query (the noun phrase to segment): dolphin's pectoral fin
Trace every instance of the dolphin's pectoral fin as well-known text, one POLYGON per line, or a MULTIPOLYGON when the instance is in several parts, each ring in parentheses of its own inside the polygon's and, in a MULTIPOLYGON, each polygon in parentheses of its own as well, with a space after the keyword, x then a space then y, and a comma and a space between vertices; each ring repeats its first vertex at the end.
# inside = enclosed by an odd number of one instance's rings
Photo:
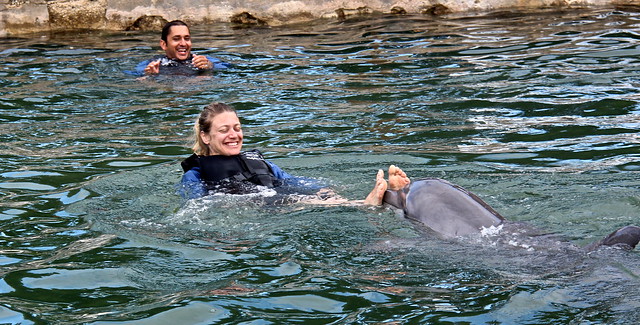
POLYGON ((600 241, 591 244, 585 247, 588 251, 594 250, 601 246, 612 246, 619 247, 624 249, 633 250, 640 241, 640 227, 636 226, 626 226, 613 232, 600 241))

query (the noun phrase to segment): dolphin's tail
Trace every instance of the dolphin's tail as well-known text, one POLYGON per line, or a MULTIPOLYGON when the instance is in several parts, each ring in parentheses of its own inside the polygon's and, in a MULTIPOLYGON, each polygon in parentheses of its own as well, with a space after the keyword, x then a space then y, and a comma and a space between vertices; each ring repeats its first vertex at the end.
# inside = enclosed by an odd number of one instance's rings
POLYGON ((619 247, 624 249, 633 250, 640 241, 640 227, 636 226, 626 226, 619 229, 610 234, 601 240, 593 243, 586 246, 585 249, 591 252, 601 246, 612 246, 619 247))

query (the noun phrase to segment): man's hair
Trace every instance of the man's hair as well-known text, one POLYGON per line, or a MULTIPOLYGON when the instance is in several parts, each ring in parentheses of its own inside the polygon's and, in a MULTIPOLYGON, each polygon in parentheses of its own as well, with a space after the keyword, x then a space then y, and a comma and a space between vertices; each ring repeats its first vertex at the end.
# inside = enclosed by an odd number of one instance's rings
POLYGON ((189 26, 184 22, 180 20, 174 20, 165 24, 162 30, 161 39, 165 42, 167 42, 167 39, 171 29, 171 27, 176 26, 186 26, 189 30, 189 26))

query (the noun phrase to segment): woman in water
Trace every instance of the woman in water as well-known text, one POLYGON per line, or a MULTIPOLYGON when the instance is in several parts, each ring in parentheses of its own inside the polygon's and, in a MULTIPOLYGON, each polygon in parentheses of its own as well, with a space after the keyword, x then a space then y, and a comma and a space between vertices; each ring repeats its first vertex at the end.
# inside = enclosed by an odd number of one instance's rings
MULTIPOLYGON (((242 151, 243 139, 242 127, 236 112, 231 106, 221 103, 212 103, 204 108, 194 126, 194 135, 193 154, 181 163, 184 173, 180 185, 180 194, 187 198, 199 198, 211 192, 216 193, 244 194, 258 191, 257 185, 269 188, 276 188, 285 185, 292 185, 298 188, 304 187, 308 190, 314 191, 317 195, 317 199, 304 200, 309 203, 342 204, 349 202, 335 194, 330 189, 326 189, 316 180, 292 176, 273 163, 265 160, 259 151, 242 151)), ((375 187, 364 201, 355 202, 371 205, 382 205, 384 194, 387 189, 398 190, 409 184, 410 180, 402 170, 392 165, 389 169, 389 183, 384 178, 383 170, 378 171, 375 187)))

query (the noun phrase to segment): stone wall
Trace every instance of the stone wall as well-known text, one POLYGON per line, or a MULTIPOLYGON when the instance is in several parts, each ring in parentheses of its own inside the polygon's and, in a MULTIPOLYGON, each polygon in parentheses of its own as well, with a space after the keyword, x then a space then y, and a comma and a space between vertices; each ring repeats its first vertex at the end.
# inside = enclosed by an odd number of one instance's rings
POLYGON ((166 20, 181 19, 193 24, 210 23, 218 21, 249 25, 253 24, 280 25, 315 19, 342 19, 351 15, 369 15, 378 13, 419 14, 444 16, 451 15, 472 15, 483 12, 502 10, 529 10, 555 8, 564 9, 606 6, 640 5, 640 0, 422 0, 306 0, 302 1, 270 0, 98 0, 0 0, 0 37, 32 32, 66 29, 100 29, 117 30, 155 28, 160 22, 166 20))

